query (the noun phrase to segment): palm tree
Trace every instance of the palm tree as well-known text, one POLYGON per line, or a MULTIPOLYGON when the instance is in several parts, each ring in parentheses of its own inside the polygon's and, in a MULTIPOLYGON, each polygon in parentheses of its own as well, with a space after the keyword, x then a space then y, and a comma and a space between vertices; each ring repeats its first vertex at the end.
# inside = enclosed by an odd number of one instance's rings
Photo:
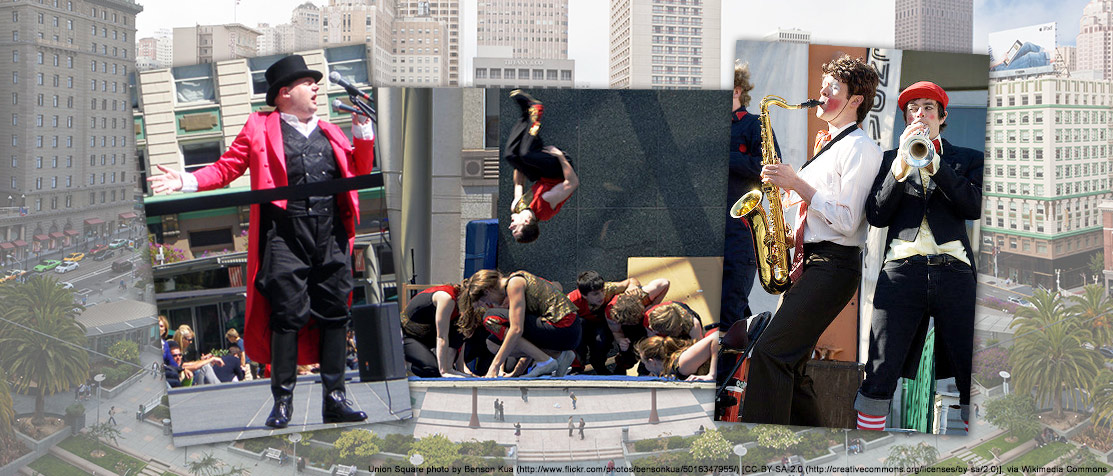
POLYGON ((14 380, 13 389, 19 392, 33 392, 36 398, 33 422, 39 425, 43 421, 45 397, 68 389, 85 381, 89 373, 88 352, 83 348, 86 343, 84 326, 76 321, 72 292, 61 288, 54 279, 38 276, 20 285, 0 287, 0 300, 4 305, 0 312, 0 365, 14 380))
POLYGON ((1108 369, 1103 369, 1096 380, 1095 378, 1091 391, 1094 421, 1095 425, 1104 425, 1108 426, 1113 423, 1113 372, 1108 369))
POLYGON ((1068 312, 1059 296, 1044 290, 1039 290, 1033 295, 1033 307, 1020 308, 1010 327, 1016 328, 1015 341, 1010 357, 1013 370, 1014 382, 1018 389, 1025 392, 1034 392, 1039 401, 1052 400, 1055 416, 1062 416, 1062 393, 1069 390, 1088 388, 1096 377, 1101 366, 1099 354, 1082 346, 1091 340, 1091 332, 1080 324, 1078 315, 1068 312))
POLYGON ((0 367, 0 437, 7 435, 13 435, 13 426, 15 422, 14 404, 4 370, 0 367))
POLYGON ((1109 299, 1103 286, 1094 284, 1085 286, 1083 295, 1069 297, 1073 304, 1069 306, 1068 311, 1078 315, 1079 319, 1083 326, 1091 330, 1095 345, 1107 344, 1113 341, 1113 320, 1109 315, 1113 310, 1113 302, 1109 299))

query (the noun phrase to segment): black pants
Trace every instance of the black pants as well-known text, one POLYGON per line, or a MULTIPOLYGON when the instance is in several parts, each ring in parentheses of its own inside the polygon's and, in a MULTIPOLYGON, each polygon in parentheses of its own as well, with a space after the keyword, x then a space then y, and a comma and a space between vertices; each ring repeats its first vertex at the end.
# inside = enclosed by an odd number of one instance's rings
POLYGON ((547 178, 564 179, 564 174, 559 159, 555 156, 542 150, 544 145, 540 135, 534 136, 528 133, 531 123, 525 118, 520 118, 511 129, 510 134, 503 150, 503 157, 506 162, 523 174, 531 181, 536 181, 540 178, 547 178))
POLYGON ((958 260, 947 258, 945 263, 932 265, 922 256, 886 262, 879 276, 875 296, 866 375, 855 403, 856 409, 870 415, 884 415, 888 413, 890 401, 910 355, 919 356, 921 351, 913 347, 917 342, 921 345, 929 316, 934 318, 937 345, 935 349, 946 353, 945 357, 951 364, 959 391, 963 417, 968 420, 976 282, 972 267, 958 260))
POLYGON ((723 275, 723 285, 721 329, 725 331, 735 322, 747 318, 751 313, 748 303, 748 297, 754 285, 757 268, 756 256, 753 242, 752 233, 748 225, 740 219, 728 217, 725 226, 726 235, 725 240, 723 275))
POLYGON ((582 319, 582 341, 577 351, 582 363, 590 363, 595 373, 599 375, 611 375, 606 366, 606 362, 608 355, 614 344, 614 337, 605 321, 582 319))
POLYGON ((346 326, 349 320, 348 299, 353 287, 347 232, 341 220, 331 215, 315 215, 289 216, 284 210, 266 203, 262 208, 261 233, 265 240, 261 245, 262 257, 256 279, 256 287, 267 299, 271 308, 270 326, 273 333, 295 333, 307 324, 310 317, 315 317, 322 327, 337 328, 346 326))
MULTIPOLYGON (((573 350, 579 346, 582 335, 581 319, 577 316, 571 325, 564 327, 557 327, 537 316, 528 315, 524 316, 522 337, 542 350, 556 351, 573 350)), ((509 327, 509 308, 494 308, 488 310, 485 317, 485 322, 492 333, 490 339, 501 345, 502 339, 498 335, 505 335, 505 330, 496 334, 492 327, 504 326, 507 331, 509 327)))
MULTIPOLYGON (((425 378, 434 378, 441 377, 438 361, 435 352, 436 345, 435 340, 431 343, 427 340, 404 334, 403 341, 404 359, 411 364, 411 371, 415 376, 425 378)), ((450 351, 454 357, 452 362, 463 344, 463 348, 465 363, 477 359, 481 362, 477 368, 487 369, 493 357, 487 349, 485 344, 486 334, 482 329, 478 329, 475 336, 469 339, 463 339, 462 335, 454 331, 450 333, 449 343, 450 351)))
POLYGON ((861 275, 860 248, 843 246, 827 242, 805 244, 805 266, 802 276, 785 294, 781 305, 767 328, 757 341, 750 362, 746 397, 740 416, 742 422, 818 426, 824 426, 811 378, 805 375, 805 366, 818 339, 853 296, 858 287, 861 275))

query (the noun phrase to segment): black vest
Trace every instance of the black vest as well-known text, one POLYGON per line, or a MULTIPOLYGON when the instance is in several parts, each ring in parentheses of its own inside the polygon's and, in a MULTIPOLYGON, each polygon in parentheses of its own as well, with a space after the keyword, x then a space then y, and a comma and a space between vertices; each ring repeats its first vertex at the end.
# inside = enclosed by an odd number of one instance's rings
MULTIPOLYGON (((319 126, 306 138, 292 126, 282 120, 281 124, 286 164, 288 185, 296 185, 326 181, 340 178, 340 173, 331 144, 319 126)), ((287 201, 286 216, 331 215, 336 212, 337 202, 335 196, 314 196, 309 198, 287 201)))

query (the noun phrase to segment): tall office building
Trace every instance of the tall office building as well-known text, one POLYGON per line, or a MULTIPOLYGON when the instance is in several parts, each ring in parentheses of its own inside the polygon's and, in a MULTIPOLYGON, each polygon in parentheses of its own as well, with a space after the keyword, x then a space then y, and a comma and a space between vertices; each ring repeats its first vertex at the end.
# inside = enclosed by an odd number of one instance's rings
POLYGON ((966 53, 971 53, 973 49, 973 0, 897 0, 895 6, 895 47, 901 49, 966 53))
POLYGON ((257 38, 261 35, 259 31, 241 24, 235 23, 222 25, 200 25, 193 27, 173 28, 173 66, 182 66, 253 57, 257 55, 257 38))
POLYGON ((1092 71, 1093 75, 1107 80, 1113 78, 1113 61, 1109 58, 1113 51, 1113 0, 1091 0, 1083 9, 1080 21, 1080 29, 1076 39, 1076 71, 1092 71))
POLYGON ((479 4, 477 20, 477 56, 473 61, 474 87, 557 87, 570 88, 574 86, 574 60, 568 60, 568 1, 510 0, 492 0, 479 4))
POLYGON ((695 89, 714 89, 719 87, 720 32, 721 0, 612 0, 610 6, 610 88, 695 89))
POLYGON ((142 71, 150 69, 165 68, 171 66, 173 58, 172 54, 173 44, 172 31, 168 29, 160 29, 155 31, 155 36, 138 39, 136 46, 136 66, 137 70, 142 71))
POLYGON ((0 40, 5 56, 6 76, 0 79, 0 97, 7 113, 0 122, 0 135, 5 151, 0 164, 0 261, 25 265, 38 254, 101 240, 123 227, 134 225, 137 218, 134 207, 138 170, 129 97, 129 76, 135 72, 135 17, 143 8, 132 0, 47 0, 40 2, 0 0, 0 21, 9 26, 0 40))
MULTIPOLYGON (((397 16, 411 22, 419 18, 429 18, 442 24, 447 34, 446 46, 440 49, 447 52, 447 70, 446 74, 447 82, 440 85, 454 87, 460 85, 460 9, 458 0, 445 0, 431 2, 427 0, 397 0, 397 16)), ((428 49, 428 46, 422 47, 416 42, 424 33, 417 33, 417 28, 413 28, 416 33, 410 34, 408 25, 404 34, 400 26, 392 41, 400 42, 393 45, 392 51, 397 54, 402 54, 403 48, 400 41, 406 40, 405 54, 417 54, 418 48, 428 49)))
POLYGON ((412 86, 423 87, 442 86, 447 84, 449 71, 448 30, 444 23, 429 16, 396 18, 392 26, 393 40, 391 71, 393 76, 391 86, 412 86))
POLYGON ((1050 288, 1071 288, 1081 285, 1093 255, 1102 252, 1103 242, 1100 202, 1113 198, 1109 157, 1113 152, 1113 135, 1109 132, 1113 119, 1113 85, 1108 82, 1044 76, 993 82, 990 86, 990 106, 987 116, 987 145, 984 178, 984 201, 981 254, 979 268, 982 272, 1050 288))

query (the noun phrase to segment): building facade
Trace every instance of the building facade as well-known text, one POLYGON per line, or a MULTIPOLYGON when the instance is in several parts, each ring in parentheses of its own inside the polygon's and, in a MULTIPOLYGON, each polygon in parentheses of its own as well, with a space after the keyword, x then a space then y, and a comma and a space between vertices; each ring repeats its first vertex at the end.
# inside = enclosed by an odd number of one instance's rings
POLYGON ((1077 287, 1089 276, 1088 265, 1093 256, 1103 251, 1102 218, 1099 206, 1102 201, 1111 198, 1110 161, 1113 145, 1110 127, 1113 122, 1113 86, 1109 82, 1052 77, 1039 77, 992 82, 990 86, 990 106, 987 117, 987 147, 984 177, 984 202, 980 268, 985 273, 1051 289, 1077 287))
POLYGON ((620 89, 642 88, 663 89, 714 89, 719 87, 720 30, 721 0, 612 0, 610 6, 610 87, 620 89))
POLYGON ((480 87, 569 88, 574 87, 574 60, 568 59, 568 0, 546 2, 533 0, 529 1, 495 0, 479 4, 477 23, 477 57, 472 60, 473 86, 480 87))
POLYGON ((366 0, 330 0, 328 5, 321 8, 319 32, 321 46, 325 48, 356 43, 367 45, 371 62, 372 83, 378 85, 392 84, 393 80, 391 73, 391 59, 393 54, 391 50, 392 28, 396 14, 394 0, 378 0, 370 2, 366 0))
POLYGON ((897 0, 895 6, 895 48, 916 50, 967 53, 973 52, 973 0, 897 0))
POLYGON ((396 19, 392 27, 393 36, 391 66, 392 79, 389 85, 398 86, 432 87, 448 84, 449 79, 449 66, 448 29, 444 23, 428 15, 418 17, 401 17, 396 19))
POLYGON ((257 40, 261 32, 240 24, 227 24, 225 25, 203 25, 173 29, 173 66, 192 65, 202 63, 210 63, 234 59, 254 57, 257 53, 257 40))
POLYGON ((7 114, 0 122, 0 137, 7 152, 0 162, 0 263, 25 269, 40 257, 60 258, 61 252, 90 246, 133 224, 137 217, 134 202, 138 171, 129 100, 129 75, 135 72, 135 17, 143 8, 131 0, 54 0, 39 2, 1 0, 0 21, 6 23, 11 34, 0 35, 0 43, 10 67, 0 82, 0 94, 7 114))
MULTIPOLYGON (((460 2, 456 0, 444 0, 437 2, 431 2, 427 0, 397 0, 397 16, 406 18, 410 20, 418 18, 428 18, 440 23, 445 31, 447 38, 445 47, 440 50, 447 52, 447 68, 446 75, 447 81, 440 86, 456 87, 460 85, 460 2)), ((404 34, 400 27, 393 40, 415 40, 418 38, 409 36, 408 27, 404 34)), ((411 42, 405 49, 407 54, 415 54, 420 47, 411 42)), ((391 50, 396 54, 401 54, 402 45, 398 44, 398 51, 391 50)))

